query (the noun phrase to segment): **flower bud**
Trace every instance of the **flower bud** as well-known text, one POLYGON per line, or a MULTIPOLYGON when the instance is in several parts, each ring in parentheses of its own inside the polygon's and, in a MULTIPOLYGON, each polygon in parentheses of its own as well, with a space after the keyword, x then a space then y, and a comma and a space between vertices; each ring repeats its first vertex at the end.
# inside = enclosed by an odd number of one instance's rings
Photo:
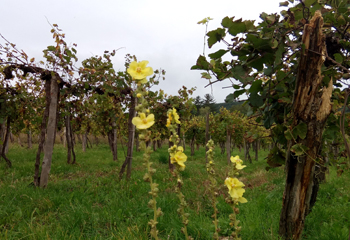
POLYGON ((149 182, 150 181, 150 177, 148 173, 146 173, 143 178, 143 179, 145 182, 149 182))
POLYGON ((148 207, 150 208, 154 208, 155 204, 155 202, 152 198, 148 203, 148 207))

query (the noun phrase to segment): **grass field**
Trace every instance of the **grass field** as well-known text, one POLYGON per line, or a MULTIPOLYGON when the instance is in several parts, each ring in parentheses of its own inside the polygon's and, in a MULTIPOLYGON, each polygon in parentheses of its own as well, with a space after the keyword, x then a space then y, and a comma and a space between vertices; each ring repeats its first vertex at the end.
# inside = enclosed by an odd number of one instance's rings
MULTIPOLYGON (((147 206, 150 196, 148 195, 149 184, 142 181, 145 170, 142 164, 141 153, 135 151, 134 155, 132 176, 130 181, 118 181, 118 173, 124 158, 122 148, 118 149, 119 161, 114 163, 108 145, 95 146, 84 154, 77 145, 77 165, 66 165, 66 150, 60 145, 55 146, 49 184, 47 189, 37 189, 32 186, 36 148, 29 150, 15 145, 10 148, 8 156, 13 161, 13 168, 8 169, 4 161, 0 161, 0 239, 149 239, 147 222, 154 214, 147 206)), ((283 167, 265 172, 267 152, 262 151, 258 161, 252 164, 246 163, 247 167, 242 171, 240 178, 246 185, 245 196, 249 203, 241 204, 238 218, 241 222, 243 240, 251 240, 278 239, 278 227, 285 179, 283 167)), ((317 202, 306 221, 303 239, 344 240, 349 239, 350 215, 350 173, 346 172, 338 178, 335 169, 331 167, 326 183, 321 185, 317 202)), ((203 147, 191 157, 187 148, 185 152, 189 156, 185 171, 181 173, 184 180, 183 192, 189 205, 186 211, 190 213, 188 231, 194 239, 212 239, 214 228, 211 217, 213 210, 207 195, 206 187, 208 179, 205 167, 205 152, 203 147)), ((174 192, 175 180, 167 168, 167 148, 165 146, 153 153, 151 158, 157 170, 154 179, 159 185, 160 190, 157 204, 165 214, 159 218, 160 239, 184 239, 180 230, 182 226, 181 221, 176 211, 178 207, 178 198, 174 192)), ((221 235, 228 236, 231 232, 229 225, 230 206, 225 203, 223 195, 227 196, 227 190, 222 186, 218 204, 221 235)), ((228 171, 225 157, 216 149, 216 162, 218 181, 221 187, 228 171)), ((232 154, 244 155, 236 150, 232 154)))

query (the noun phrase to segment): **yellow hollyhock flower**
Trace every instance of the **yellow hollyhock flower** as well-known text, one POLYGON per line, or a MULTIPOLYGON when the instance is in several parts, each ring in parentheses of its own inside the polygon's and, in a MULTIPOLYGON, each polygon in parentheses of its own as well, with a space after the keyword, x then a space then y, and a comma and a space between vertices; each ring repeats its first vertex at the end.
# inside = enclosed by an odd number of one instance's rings
POLYGON ((230 196, 231 196, 234 201, 239 201, 237 202, 243 203, 247 202, 247 198, 246 200, 243 196, 242 198, 244 192, 246 191, 243 188, 245 185, 236 178, 232 178, 228 177, 225 181, 225 185, 228 187, 230 196))
POLYGON ((145 113, 141 113, 140 112, 139 117, 135 117, 132 119, 132 123, 136 126, 137 129, 146 129, 150 127, 155 123, 154 118, 154 114, 151 114, 146 117, 146 115, 145 113))
POLYGON ((237 164, 235 165, 236 169, 240 170, 246 167, 246 165, 242 165, 243 161, 240 159, 238 155, 234 156, 236 157, 231 156, 230 160, 232 161, 230 162, 237 164))
POLYGON ((173 107, 172 114, 176 123, 178 124, 182 123, 179 121, 179 115, 177 113, 176 109, 174 108, 173 107))
POLYGON ((183 163, 187 161, 187 157, 183 152, 183 146, 182 148, 181 146, 177 148, 176 153, 174 153, 170 154, 170 159, 172 164, 176 163, 177 164, 181 167, 180 168, 181 171, 185 169, 185 164, 183 163))
POLYGON ((131 76, 134 79, 141 83, 146 83, 147 81, 146 77, 147 77, 153 74, 153 69, 150 67, 146 67, 149 62, 145 60, 144 61, 138 62, 135 61, 131 62, 127 71, 131 76))
POLYGON ((172 119, 172 114, 170 113, 168 113, 168 115, 166 127, 169 127, 171 123, 173 118, 172 119))

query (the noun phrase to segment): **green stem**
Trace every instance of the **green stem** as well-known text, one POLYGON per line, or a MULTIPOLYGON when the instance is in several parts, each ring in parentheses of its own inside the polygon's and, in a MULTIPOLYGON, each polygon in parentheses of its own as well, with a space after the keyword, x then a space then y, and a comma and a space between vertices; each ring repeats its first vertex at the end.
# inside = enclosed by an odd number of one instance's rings
POLYGON ((178 179, 180 180, 177 187, 178 196, 180 201, 180 213, 182 217, 183 225, 184 223, 183 232, 185 236, 186 240, 190 239, 189 238, 187 231, 187 226, 186 221, 187 223, 187 218, 185 214, 184 205, 185 205, 185 201, 184 197, 181 192, 182 181, 181 176, 180 177, 177 169, 174 171, 177 178, 178 179))
POLYGON ((238 223, 238 221, 237 221, 235 208, 236 204, 236 202, 233 202, 232 204, 233 216, 234 230, 235 228, 234 233, 235 233, 233 237, 234 240, 240 240, 242 239, 238 237, 239 235, 238 226, 239 228, 238 223))
POLYGON ((215 192, 213 195, 213 200, 212 202, 214 210, 214 222, 215 230, 214 239, 217 240, 219 239, 218 234, 218 227, 217 214, 216 201, 215 192))

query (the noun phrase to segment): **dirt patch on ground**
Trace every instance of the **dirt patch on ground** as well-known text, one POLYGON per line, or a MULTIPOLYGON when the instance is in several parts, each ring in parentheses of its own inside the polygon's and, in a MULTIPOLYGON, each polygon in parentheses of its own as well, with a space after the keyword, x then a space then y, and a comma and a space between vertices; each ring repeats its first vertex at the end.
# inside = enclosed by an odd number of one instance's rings
POLYGON ((250 174, 249 178, 245 177, 240 178, 239 180, 245 184, 247 188, 253 188, 258 187, 268 182, 268 180, 265 172, 267 171, 262 170, 258 170, 260 171, 254 172, 251 176, 250 174))

